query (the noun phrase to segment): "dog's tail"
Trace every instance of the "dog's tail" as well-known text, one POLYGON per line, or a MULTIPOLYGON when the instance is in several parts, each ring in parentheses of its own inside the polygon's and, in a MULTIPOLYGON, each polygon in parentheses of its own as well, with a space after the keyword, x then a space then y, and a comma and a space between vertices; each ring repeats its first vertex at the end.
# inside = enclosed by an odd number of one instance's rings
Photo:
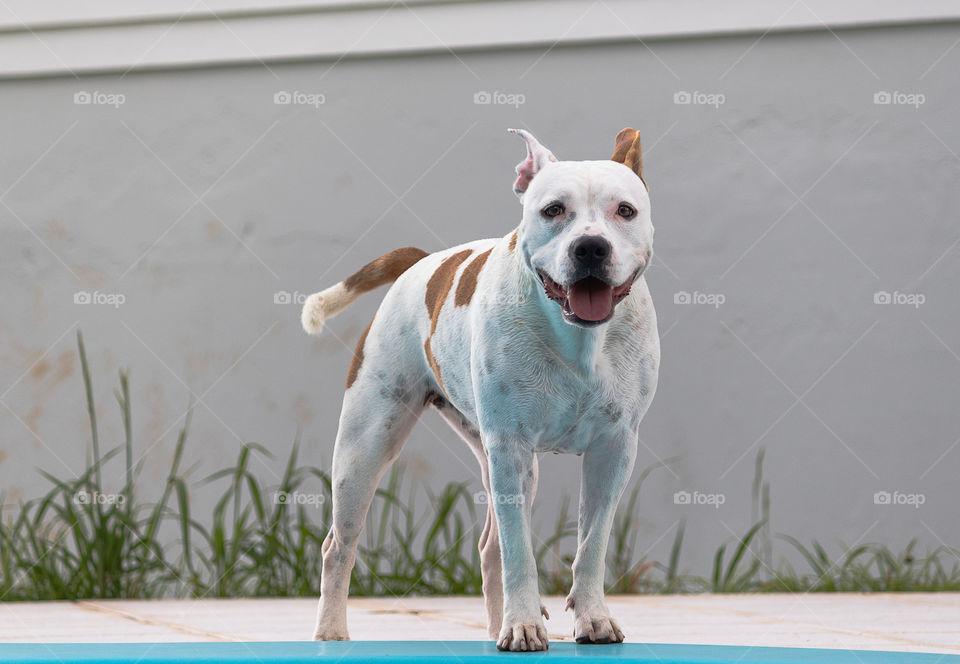
POLYGON ((335 316, 362 295, 381 286, 394 281, 405 271, 428 254, 424 251, 413 247, 405 247, 390 252, 374 260, 343 281, 320 292, 310 295, 306 300, 301 313, 302 326, 308 334, 317 335, 321 333, 326 319, 335 316))

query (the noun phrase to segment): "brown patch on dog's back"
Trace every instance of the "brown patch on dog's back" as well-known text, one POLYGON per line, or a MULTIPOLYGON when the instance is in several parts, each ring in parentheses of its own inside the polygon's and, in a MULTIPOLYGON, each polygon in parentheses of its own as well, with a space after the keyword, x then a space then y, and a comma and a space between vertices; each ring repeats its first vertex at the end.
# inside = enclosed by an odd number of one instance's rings
POLYGON ((364 348, 366 339, 372 326, 373 320, 370 323, 362 334, 358 341, 354 351, 352 360, 348 370, 346 382, 346 389, 349 389, 355 381, 364 359, 364 348))
POLYGON ((425 294, 425 303, 431 319, 431 329, 430 334, 432 335, 436 328, 440 312, 447 296, 452 288, 456 271, 461 264, 472 254, 472 250, 463 250, 444 259, 427 282, 425 294))
POLYGON ((491 249, 476 256, 464 269, 459 279, 455 293, 454 302, 455 306, 464 306, 469 304, 475 291, 479 275, 492 251, 492 247, 491 249))
POLYGON ((435 357, 432 352, 431 343, 431 339, 429 336, 424 343, 424 351, 429 365, 437 381, 439 387, 444 394, 446 393, 444 384, 442 379, 439 365, 435 357))
POLYGON ((458 268, 473 252, 472 250, 463 250, 444 259, 427 282, 425 294, 425 303, 430 316, 431 324, 429 335, 424 344, 424 350, 428 361, 441 389, 445 391, 440 372, 440 368, 431 350, 430 341, 436 329, 441 309, 453 285, 455 275, 458 268))
MULTIPOLYGON (((364 293, 383 285, 394 281, 404 272, 429 253, 414 247, 404 247, 392 251, 370 262, 342 282, 344 287, 348 290, 364 293)), ((372 319, 371 322, 358 340, 348 371, 345 388, 349 389, 356 380, 364 359, 364 350, 365 342, 373 323, 372 319)))
POLYGON ((367 292, 387 283, 393 282, 406 270, 429 253, 414 247, 404 247, 392 251, 367 264, 344 281, 344 287, 350 290, 358 290, 362 292, 367 292))
POLYGON ((510 241, 508 247, 509 251, 513 251, 515 249, 517 241, 517 231, 515 230, 511 236, 510 241))

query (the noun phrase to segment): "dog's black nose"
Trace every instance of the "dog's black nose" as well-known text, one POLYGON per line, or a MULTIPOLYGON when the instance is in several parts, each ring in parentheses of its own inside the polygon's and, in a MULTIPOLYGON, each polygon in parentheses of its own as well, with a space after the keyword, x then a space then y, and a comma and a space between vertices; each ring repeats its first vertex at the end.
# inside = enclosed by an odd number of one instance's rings
POLYGON ((608 259, 611 253, 612 249, 610 242, 603 238, 598 236, 584 236, 579 238, 571 244, 569 251, 571 259, 576 265, 590 266, 599 265, 608 259))

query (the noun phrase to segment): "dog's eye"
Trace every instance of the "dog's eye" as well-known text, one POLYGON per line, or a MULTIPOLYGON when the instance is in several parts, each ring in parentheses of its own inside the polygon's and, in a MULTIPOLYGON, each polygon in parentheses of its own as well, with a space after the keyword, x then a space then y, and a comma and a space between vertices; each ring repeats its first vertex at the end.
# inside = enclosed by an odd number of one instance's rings
POLYGON ((547 217, 552 218, 556 217, 562 214, 565 210, 564 206, 560 203, 554 203, 550 204, 541 210, 542 214, 547 217))
POLYGON ((620 216, 627 219, 631 218, 636 215, 636 210, 630 205, 625 203, 621 203, 618 208, 617 213, 620 216))

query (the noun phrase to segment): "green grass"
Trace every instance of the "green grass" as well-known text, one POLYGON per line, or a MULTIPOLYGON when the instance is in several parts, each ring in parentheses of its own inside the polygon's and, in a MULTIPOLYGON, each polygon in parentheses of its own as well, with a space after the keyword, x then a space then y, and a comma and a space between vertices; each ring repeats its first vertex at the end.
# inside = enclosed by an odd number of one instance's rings
MULTIPOLYGON (((219 495, 210 514, 195 514, 183 458, 188 439, 189 414, 179 434, 160 494, 150 499, 137 493, 145 463, 135 460, 129 374, 121 371, 116 396, 123 428, 123 440, 117 446, 102 452, 91 377, 82 337, 78 334, 78 347, 89 420, 92 456, 82 476, 65 480, 41 471, 51 486, 44 496, 6 507, 0 527, 0 600, 187 597, 312 596, 319 595, 322 542, 331 519, 330 478, 326 470, 300 464, 295 440, 279 483, 266 486, 250 468, 254 460, 271 461, 271 452, 255 442, 242 446, 235 463, 199 482, 219 495), (119 473, 123 486, 112 492, 105 488, 103 477, 119 473)), ((960 590, 960 559, 956 550, 944 547, 920 553, 914 540, 899 554, 880 544, 863 544, 833 555, 817 541, 806 544, 786 535, 773 536, 770 526, 770 487, 763 479, 763 452, 757 456, 752 496, 751 528, 716 547, 711 573, 704 577, 680 573, 685 527, 678 523, 666 561, 638 557, 639 531, 636 519, 645 480, 664 465, 660 463, 641 472, 617 513, 608 552, 608 589, 609 593, 907 591, 960 590), (783 558, 774 569, 774 543, 779 543, 805 566, 798 572, 783 558)), ((435 494, 406 482, 401 464, 393 467, 384 487, 377 491, 361 542, 351 585, 352 595, 479 594, 481 589, 477 544, 485 511, 474 503, 472 490, 464 483, 449 483, 435 494), (425 495, 428 504, 418 508, 417 497, 425 495)), ((564 499, 552 533, 535 550, 544 593, 566 594, 577 534, 568 499, 564 499)))

